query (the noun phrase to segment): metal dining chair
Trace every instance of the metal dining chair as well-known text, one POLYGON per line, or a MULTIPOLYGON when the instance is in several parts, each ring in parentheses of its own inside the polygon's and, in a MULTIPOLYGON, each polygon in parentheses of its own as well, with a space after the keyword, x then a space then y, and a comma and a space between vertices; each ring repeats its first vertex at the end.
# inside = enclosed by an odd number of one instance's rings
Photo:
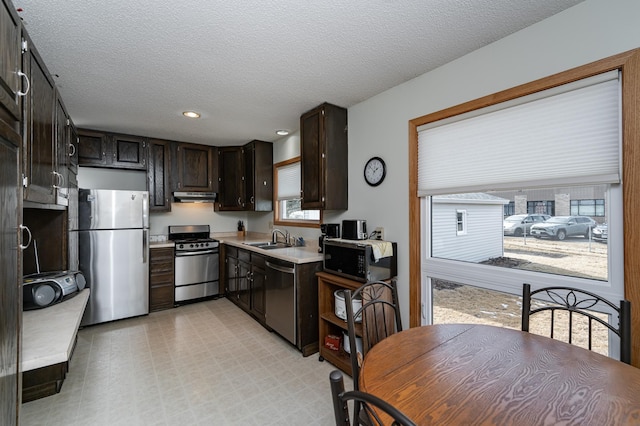
POLYGON ((574 316, 586 318, 588 323, 588 349, 592 351, 592 341, 594 321, 619 336, 620 340, 620 361, 630 364, 631 360, 631 306, 629 300, 621 300, 619 307, 602 297, 587 291, 569 287, 546 287, 531 291, 531 285, 526 283, 523 286, 522 319, 522 331, 530 332, 530 317, 541 312, 550 312, 550 337, 554 339, 554 324, 558 310, 568 312, 568 343, 572 344, 572 337, 574 329, 574 316), (598 305, 607 306, 618 314, 618 327, 613 325, 593 314, 594 310, 598 305), (544 295, 550 300, 553 304, 532 308, 531 302, 534 295, 544 295))
MULTIPOLYGON (((351 400, 361 405, 363 411, 365 411, 371 425, 384 425, 384 424, 374 409, 384 412, 393 419, 392 425, 407 426, 416 426, 416 424, 403 413, 387 402, 371 394, 355 390, 351 391, 345 392, 342 372, 335 370, 330 373, 330 381, 336 426, 350 426, 348 403, 351 400)), ((358 416, 354 415, 354 425, 358 425, 358 416)))

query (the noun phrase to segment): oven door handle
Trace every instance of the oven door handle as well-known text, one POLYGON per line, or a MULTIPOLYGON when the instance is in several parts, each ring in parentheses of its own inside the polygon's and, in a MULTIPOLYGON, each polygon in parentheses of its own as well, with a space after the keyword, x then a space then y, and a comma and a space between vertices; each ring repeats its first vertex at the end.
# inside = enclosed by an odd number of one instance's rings
POLYGON ((176 252, 175 255, 177 257, 194 256, 201 255, 214 254, 219 252, 216 250, 206 250, 206 251, 186 252, 176 252))

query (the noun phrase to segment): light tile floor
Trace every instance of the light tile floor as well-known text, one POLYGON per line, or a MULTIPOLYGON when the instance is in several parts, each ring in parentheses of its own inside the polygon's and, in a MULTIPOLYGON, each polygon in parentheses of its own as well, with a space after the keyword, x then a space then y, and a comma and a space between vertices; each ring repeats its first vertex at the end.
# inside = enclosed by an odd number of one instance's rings
MULTIPOLYGON (((79 331, 77 347, 70 363, 70 370, 59 394, 22 404, 22 426, 51 425, 77 426, 82 425, 167 425, 334 425, 328 374, 336 367, 327 362, 319 362, 317 354, 305 357, 278 335, 269 332, 225 298, 187 305, 141 317, 88 327, 79 331)), ((353 386, 350 378, 345 375, 345 387, 349 390, 353 386)))

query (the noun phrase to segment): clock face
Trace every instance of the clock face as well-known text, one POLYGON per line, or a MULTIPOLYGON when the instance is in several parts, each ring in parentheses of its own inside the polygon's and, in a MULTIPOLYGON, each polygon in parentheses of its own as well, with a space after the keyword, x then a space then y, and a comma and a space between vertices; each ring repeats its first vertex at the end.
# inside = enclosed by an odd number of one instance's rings
POLYGON ((379 157, 372 157, 366 164, 364 170, 364 176, 365 180, 368 184, 372 186, 376 186, 380 184, 384 179, 386 175, 386 166, 384 161, 379 157))

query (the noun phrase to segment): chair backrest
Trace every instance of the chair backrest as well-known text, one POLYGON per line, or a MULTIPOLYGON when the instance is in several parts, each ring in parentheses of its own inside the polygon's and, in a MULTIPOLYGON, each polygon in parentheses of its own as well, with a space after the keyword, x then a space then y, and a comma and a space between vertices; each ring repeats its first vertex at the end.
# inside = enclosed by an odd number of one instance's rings
POLYGON ((582 316, 588 320, 588 349, 592 351, 592 340, 594 320, 620 337, 620 361, 630 364, 631 360, 631 309, 629 300, 621 300, 619 307, 609 301, 591 292, 569 287, 545 287, 531 292, 530 284, 524 283, 523 288, 522 317, 522 331, 529 331, 529 324, 530 316, 545 311, 550 312, 550 337, 554 339, 554 327, 555 315, 557 311, 564 311, 568 313, 567 327, 568 337, 568 343, 572 344, 572 337, 574 329, 574 315, 582 316), (607 306, 618 315, 618 327, 614 326, 593 313, 598 306, 607 306), (552 304, 533 308, 531 301, 535 294, 544 295, 552 304))
MULTIPOLYGON (((392 425, 409 426, 415 426, 415 423, 399 410, 387 402, 373 395, 364 392, 356 391, 345 392, 342 373, 338 370, 335 370, 330 373, 330 381, 336 426, 347 426, 351 425, 349 418, 349 411, 347 403, 349 400, 353 400, 355 404, 361 404, 368 417, 367 420, 371 425, 382 425, 384 424, 376 411, 384 412, 393 419, 392 425)), ((353 417, 353 425, 358 425, 360 418, 356 412, 353 417)))
POLYGON ((352 375, 354 382, 354 389, 358 390, 359 371, 362 359, 369 349, 385 338, 402 330, 401 318, 397 290, 397 281, 394 277, 390 282, 378 281, 372 281, 364 284, 352 293, 349 289, 344 291, 346 313, 347 319, 350 356, 352 367, 352 375), (357 335, 362 337, 362 354, 358 350, 356 340, 357 335), (354 312, 353 300, 361 299, 362 306, 354 312), (355 321, 361 317, 361 323, 355 321))

